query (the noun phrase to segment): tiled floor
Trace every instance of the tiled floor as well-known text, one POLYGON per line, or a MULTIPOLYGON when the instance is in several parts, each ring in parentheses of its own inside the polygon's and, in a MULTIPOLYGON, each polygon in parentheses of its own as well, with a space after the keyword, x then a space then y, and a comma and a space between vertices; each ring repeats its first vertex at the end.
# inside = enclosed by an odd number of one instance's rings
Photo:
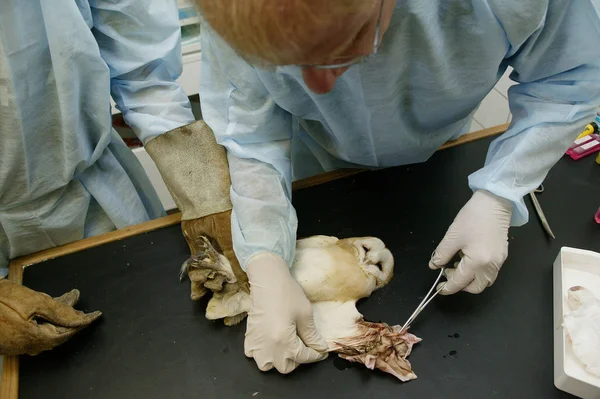
POLYGON ((470 130, 471 132, 510 122, 511 118, 507 94, 509 87, 515 84, 509 77, 510 73, 513 69, 509 69, 497 84, 494 89, 490 92, 482 102, 474 117, 470 130))

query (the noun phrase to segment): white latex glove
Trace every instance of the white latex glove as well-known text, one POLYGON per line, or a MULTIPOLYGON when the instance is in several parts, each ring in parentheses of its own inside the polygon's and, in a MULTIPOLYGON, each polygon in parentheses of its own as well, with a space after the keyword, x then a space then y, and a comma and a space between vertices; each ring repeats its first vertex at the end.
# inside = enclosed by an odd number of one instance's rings
POLYGON ((480 293, 486 288, 493 284, 501 267, 508 255, 508 231, 511 219, 513 206, 512 202, 494 195, 484 190, 478 190, 461 210, 433 254, 429 264, 430 269, 438 269, 448 264, 460 250, 462 258, 455 269, 446 269, 447 281, 440 293, 446 295, 453 294, 461 290, 474 294, 480 293))
POLYGON ((280 373, 287 374, 297 368, 300 364, 311 363, 323 360, 327 357, 327 353, 319 353, 328 350, 326 342, 317 331, 313 319, 312 306, 301 287, 293 278, 285 261, 278 256, 268 253, 263 253, 253 257, 247 264, 247 274, 251 287, 252 309, 248 316, 244 348, 246 356, 254 358, 259 370, 267 371, 275 367, 280 373))

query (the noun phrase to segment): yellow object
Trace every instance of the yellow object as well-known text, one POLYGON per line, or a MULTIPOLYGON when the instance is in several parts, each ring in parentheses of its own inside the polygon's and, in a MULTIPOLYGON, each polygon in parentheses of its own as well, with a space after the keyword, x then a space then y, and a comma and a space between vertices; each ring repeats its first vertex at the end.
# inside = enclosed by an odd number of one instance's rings
POLYGON ((591 134, 597 131, 598 127, 598 126, 596 123, 592 122, 586 126, 583 132, 578 136, 576 140, 591 134))
POLYGON ((590 124, 588 124, 585 129, 577 138, 578 139, 579 139, 593 133, 594 131, 594 129, 592 125, 590 124))
POLYGON ((599 164, 600 164, 600 153, 599 153, 596 159, 596 163, 599 164))

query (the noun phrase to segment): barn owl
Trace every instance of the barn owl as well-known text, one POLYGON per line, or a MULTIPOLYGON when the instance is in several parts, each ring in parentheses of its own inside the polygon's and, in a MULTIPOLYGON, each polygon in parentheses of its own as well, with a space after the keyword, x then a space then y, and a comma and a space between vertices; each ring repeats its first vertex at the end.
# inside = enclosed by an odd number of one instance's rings
MULTIPOLYGON (((328 236, 314 236, 297 241, 295 258, 291 267, 291 274, 301 286, 313 306, 314 319, 317 329, 326 340, 330 351, 349 361, 362 363, 370 369, 377 368, 394 376, 403 382, 417 378, 407 358, 413 347, 420 339, 396 326, 390 326, 384 323, 373 323, 365 321, 356 307, 357 300, 370 296, 373 291, 386 285, 392 279, 394 264, 393 256, 381 240, 371 237, 340 239, 328 236)), ((244 274, 241 270, 234 270, 228 259, 215 249, 208 238, 203 237, 203 252, 182 265, 181 275, 199 273, 206 281, 203 286, 214 293, 206 308, 206 317, 211 320, 224 319, 227 325, 239 323, 251 309, 250 289, 244 274)))

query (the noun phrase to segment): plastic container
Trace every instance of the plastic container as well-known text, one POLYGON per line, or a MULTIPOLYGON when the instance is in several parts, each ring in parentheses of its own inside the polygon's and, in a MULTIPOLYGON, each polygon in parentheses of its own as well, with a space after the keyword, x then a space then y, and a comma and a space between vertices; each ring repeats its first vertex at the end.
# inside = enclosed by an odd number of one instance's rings
POLYGON ((567 247, 563 247, 560 252, 554 264, 554 383, 557 388, 573 395, 586 399, 600 399, 600 378, 588 373, 580 362, 573 354, 570 343, 562 326, 563 316, 570 311, 566 302, 567 291, 570 287, 580 285, 592 291, 596 296, 600 298, 600 253, 567 247))
POLYGON ((566 154, 570 156, 574 160, 578 160, 589 155, 594 153, 600 151, 600 135, 594 133, 583 137, 579 139, 567 150, 566 154))

